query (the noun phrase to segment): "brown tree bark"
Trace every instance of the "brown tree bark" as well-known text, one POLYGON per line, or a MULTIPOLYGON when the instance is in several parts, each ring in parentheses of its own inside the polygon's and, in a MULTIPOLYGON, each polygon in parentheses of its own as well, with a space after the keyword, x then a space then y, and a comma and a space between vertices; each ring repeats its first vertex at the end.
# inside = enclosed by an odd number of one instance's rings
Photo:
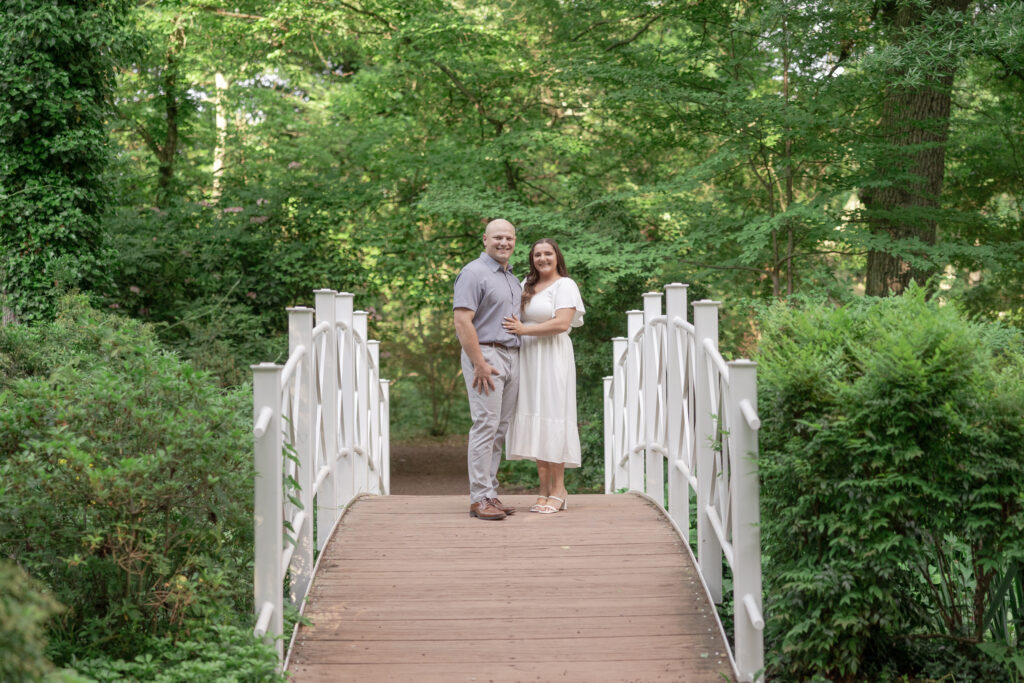
MULTIPOLYGON (((951 88, 955 74, 955 64, 951 61, 939 66, 928 83, 916 88, 891 88, 885 95, 879 127, 883 141, 893 150, 892 166, 879 170, 883 173, 898 173, 904 170, 917 177, 916 181, 895 182, 891 185, 864 191, 861 198, 866 208, 872 231, 899 241, 916 239, 925 245, 934 245, 937 238, 936 220, 915 216, 915 210, 939 208, 945 165, 945 148, 948 134, 951 100, 951 88)), ((868 253, 866 273, 866 294, 877 296, 902 292, 913 279, 922 284, 934 270, 914 266, 897 252, 898 244, 887 250, 873 250, 868 253)), ((926 9, 909 3, 891 3, 880 19, 892 28, 895 42, 905 42, 920 37, 927 28, 928 14, 950 10, 965 11, 972 0, 933 0, 926 9)))

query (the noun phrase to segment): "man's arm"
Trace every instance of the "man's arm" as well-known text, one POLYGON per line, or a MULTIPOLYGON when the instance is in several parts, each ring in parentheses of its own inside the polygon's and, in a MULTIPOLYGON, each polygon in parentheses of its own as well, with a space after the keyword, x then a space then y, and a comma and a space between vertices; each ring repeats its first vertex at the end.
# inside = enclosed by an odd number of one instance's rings
POLYGON ((463 349, 473 364, 474 374, 472 385, 474 389, 485 394, 496 389, 491 376, 500 374, 498 370, 489 365, 483 355, 473 322, 475 311, 464 308, 454 308, 454 323, 456 334, 463 349))

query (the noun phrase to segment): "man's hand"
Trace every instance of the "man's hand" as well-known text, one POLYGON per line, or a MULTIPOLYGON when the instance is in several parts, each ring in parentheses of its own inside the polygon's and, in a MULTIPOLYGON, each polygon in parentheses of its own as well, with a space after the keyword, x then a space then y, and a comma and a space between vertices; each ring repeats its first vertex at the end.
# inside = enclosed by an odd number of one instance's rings
POLYGON ((492 375, 500 375, 500 372, 484 360, 479 364, 474 364, 474 377, 472 385, 475 390, 486 395, 495 390, 495 386, 492 379, 492 375))

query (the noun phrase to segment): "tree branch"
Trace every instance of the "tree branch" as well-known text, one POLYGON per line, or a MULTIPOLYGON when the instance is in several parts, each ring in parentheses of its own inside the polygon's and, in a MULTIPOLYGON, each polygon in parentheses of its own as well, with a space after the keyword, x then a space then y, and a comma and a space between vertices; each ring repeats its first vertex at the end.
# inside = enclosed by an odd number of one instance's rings
POLYGON ((397 30, 397 27, 391 23, 384 17, 374 12, 360 8, 342 0, 336 0, 338 4, 364 16, 368 16, 377 20, 389 29, 393 31, 397 30))
POLYGON ((613 44, 605 49, 604 52, 609 52, 629 44, 636 40, 648 30, 652 24, 663 16, 661 15, 655 15, 645 24, 630 37, 628 38, 613 44))
POLYGON ((494 118, 488 114, 482 102, 472 93, 467 88, 453 71, 446 66, 435 60, 429 61, 448 77, 463 96, 472 103, 477 111, 482 117, 493 125, 500 132, 504 126, 504 121, 494 118))

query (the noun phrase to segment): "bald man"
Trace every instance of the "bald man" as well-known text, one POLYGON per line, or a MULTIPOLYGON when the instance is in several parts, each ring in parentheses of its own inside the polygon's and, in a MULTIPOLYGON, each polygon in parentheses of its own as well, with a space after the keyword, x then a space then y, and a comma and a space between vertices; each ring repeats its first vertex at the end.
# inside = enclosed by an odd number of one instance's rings
POLYGON ((467 457, 470 488, 470 516, 485 520, 501 520, 515 512, 513 507, 504 505, 497 497, 497 474, 506 432, 514 414, 519 384, 519 338, 504 329, 501 322, 507 315, 519 316, 522 289, 519 280, 511 273, 508 263, 516 243, 516 228, 508 220, 498 219, 488 223, 482 239, 484 250, 480 257, 465 266, 455 281, 453 307, 455 329, 462 348, 461 359, 473 423, 470 431, 467 457))

